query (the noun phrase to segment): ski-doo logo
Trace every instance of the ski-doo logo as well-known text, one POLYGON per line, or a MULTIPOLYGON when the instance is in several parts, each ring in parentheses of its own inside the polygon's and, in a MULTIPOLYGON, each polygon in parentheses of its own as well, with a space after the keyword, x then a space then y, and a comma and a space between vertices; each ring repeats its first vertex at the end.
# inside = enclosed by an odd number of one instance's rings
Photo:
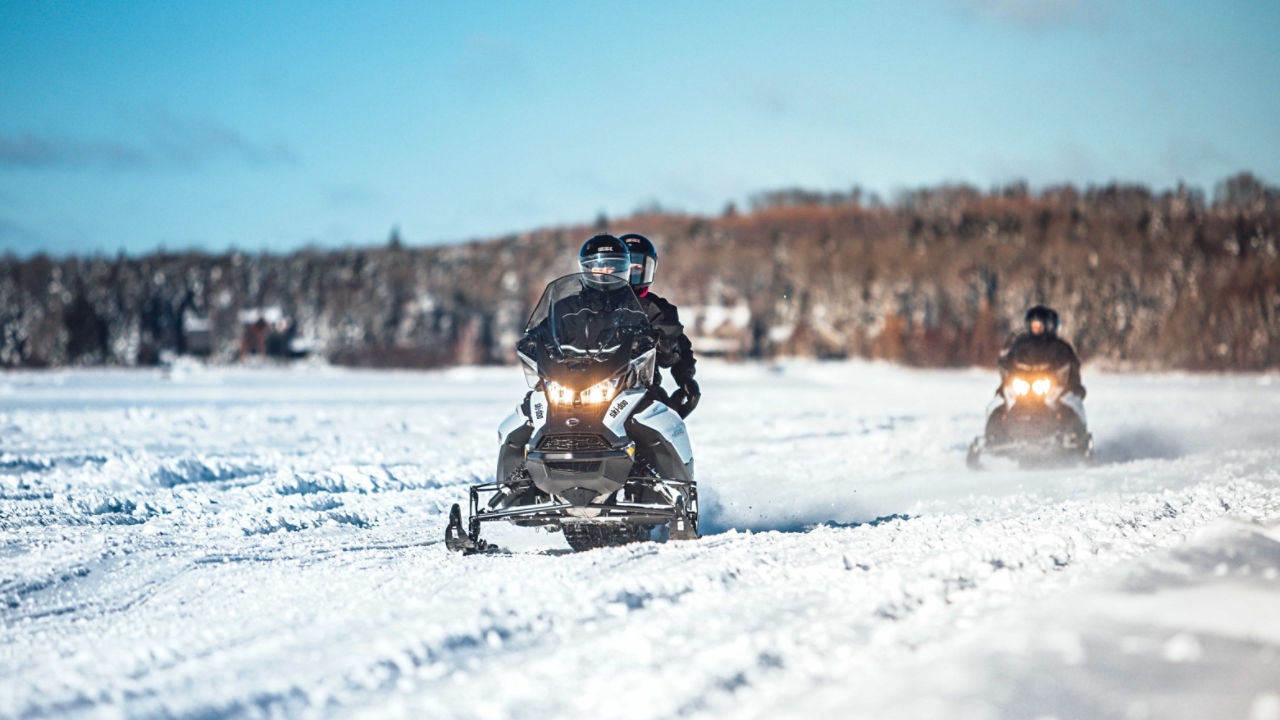
POLYGON ((539 404, 534 406, 535 413, 535 417, 537 420, 541 420, 544 418, 544 414, 543 407, 539 404))
POLYGON ((569 427, 576 427, 580 422, 578 418, 574 417, 566 418, 565 424, 569 427))
POLYGON ((617 418, 621 411, 626 408, 629 404, 629 400, 621 400, 609 413, 610 418, 617 418))

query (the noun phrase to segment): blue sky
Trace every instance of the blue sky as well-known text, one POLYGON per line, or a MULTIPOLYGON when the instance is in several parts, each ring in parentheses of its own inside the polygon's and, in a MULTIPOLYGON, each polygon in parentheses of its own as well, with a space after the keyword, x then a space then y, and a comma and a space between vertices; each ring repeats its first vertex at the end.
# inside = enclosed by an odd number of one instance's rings
POLYGON ((627 213, 646 203, 710 214, 759 190, 797 185, 826 191, 859 185, 887 196, 896 189, 959 180, 985 187, 1021 178, 1032 183, 1134 181, 1164 189, 1182 180, 1205 188, 1241 168, 1280 181, 1280 2, 1138 2, 1094 0, 903 0, 899 2, 324 2, 62 2, 6 0, 0 20, 0 251, 78 253, 197 248, 287 251, 309 244, 331 247, 384 242, 394 225, 409 245, 451 242, 627 213))

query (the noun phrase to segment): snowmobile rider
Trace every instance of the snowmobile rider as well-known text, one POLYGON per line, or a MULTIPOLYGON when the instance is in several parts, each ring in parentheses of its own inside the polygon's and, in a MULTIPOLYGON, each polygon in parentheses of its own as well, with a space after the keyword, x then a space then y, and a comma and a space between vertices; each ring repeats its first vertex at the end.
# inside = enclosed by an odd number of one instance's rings
MULTIPOLYGON (((656 271, 657 253, 651 242, 637 234, 626 235, 627 242, 610 234, 598 234, 586 240, 579 252, 579 272, 595 275, 627 276, 638 301, 657 337, 656 365, 670 369, 678 385, 677 391, 669 397, 662 387, 660 373, 656 371, 646 401, 661 400, 684 418, 688 416, 699 403, 701 393, 697 382, 693 380, 695 362, 691 343, 685 334, 674 305, 648 290, 656 271)), ((530 416, 531 391, 525 397, 520 407, 525 416, 530 416)))
MULTIPOLYGON (((679 388, 668 398, 662 389, 660 373, 655 372, 653 396, 664 401, 684 419, 698 406, 701 394, 699 384, 694 380, 695 362, 692 345, 679 320, 677 307, 650 290, 656 274, 658 254, 652 242, 643 235, 629 232, 619 238, 629 251, 630 261, 629 281, 651 325, 658 334, 657 365, 669 369, 679 388)), ((588 246, 584 244, 583 252, 587 252, 588 246)), ((579 262, 586 262, 584 255, 579 262)))
MULTIPOLYGON (((619 303, 630 305, 621 281, 626 281, 630 265, 630 255, 625 244, 613 235, 601 234, 592 237, 583 245, 579 255, 580 272, 587 275, 582 291, 572 298, 562 299, 557 313, 566 313, 565 308, 590 309, 591 316, 579 316, 574 322, 589 322, 588 317, 601 315, 612 316, 620 310, 619 303)), ((577 316, 577 312, 567 312, 568 316, 577 316)), ((562 321, 568 322, 568 317, 562 317, 562 321)))
MULTIPOLYGON (((1053 367, 1069 366, 1067 391, 1073 393, 1083 400, 1087 394, 1080 377, 1080 362, 1071 345, 1057 336, 1059 317, 1057 311, 1042 305, 1037 305, 1028 310, 1024 319, 1026 331, 1016 336, 1008 347, 1000 355, 997 366, 1008 371, 1015 363, 1036 364, 1047 364, 1053 367)), ((996 392, 1003 397, 1003 385, 996 392)))
MULTIPOLYGON (((631 304, 622 283, 627 277, 630 265, 630 255, 625 244, 613 235, 602 234, 591 237, 582 247, 579 254, 579 273, 585 276, 581 289, 575 296, 561 298, 557 305, 556 312, 562 323, 578 324, 590 321, 590 317, 603 315, 611 316, 620 310, 618 303, 631 304), (589 310, 589 314, 581 314, 581 310, 589 310)), ((521 342, 527 341, 530 335, 548 335, 550 331, 550 316, 542 319, 539 325, 529 329, 529 333, 521 342)))
MULTIPOLYGON (((632 261, 630 252, 625 242, 610 234, 598 234, 586 240, 579 252, 579 272, 588 276, 582 293, 561 303, 562 307, 590 307, 594 313, 609 313, 617 308, 606 307, 610 293, 603 291, 604 283, 600 283, 601 292, 594 292, 591 277, 607 277, 628 280, 632 261)), ((658 365, 663 365, 664 359, 671 360, 664 349, 669 343, 664 334, 671 329, 651 324, 657 351, 655 359, 658 365)), ((662 390, 660 377, 655 369, 654 378, 648 394, 643 402, 648 403, 656 399, 661 400, 679 412, 672 399, 662 390)), ((519 407, 526 417, 530 417, 530 405, 532 394, 530 390, 519 407)), ((636 298, 648 322, 653 315, 645 302, 636 298)), ((682 328, 676 320, 675 329, 682 332, 682 328)), ((667 304, 673 315, 675 309, 667 304)), ((692 404, 696 405, 696 395, 692 404)))

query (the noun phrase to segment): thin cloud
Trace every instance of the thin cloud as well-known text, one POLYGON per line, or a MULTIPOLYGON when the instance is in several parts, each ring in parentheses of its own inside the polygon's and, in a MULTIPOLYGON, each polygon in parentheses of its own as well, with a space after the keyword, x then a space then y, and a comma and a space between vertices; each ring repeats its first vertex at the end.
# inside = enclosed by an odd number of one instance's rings
POLYGON ((1205 139, 1172 139, 1167 143, 1162 160, 1165 170, 1169 175, 1186 179, 1216 175, 1224 176, 1240 165, 1237 161, 1215 144, 1205 139))
POLYGON ((0 168, 7 167, 33 168, 102 166, 112 168, 138 167, 149 164, 151 160, 143 149, 124 143, 100 141, 82 141, 70 138, 48 137, 28 133, 12 137, 0 136, 0 168))
POLYGON ((298 163, 298 156, 288 145, 281 141, 262 143, 252 141, 236 130, 211 118, 182 119, 168 114, 157 114, 147 125, 148 135, 147 144, 154 156, 163 164, 198 166, 225 158, 236 159, 251 165, 291 165, 298 163))
POLYGON ((284 141, 255 142, 229 126, 209 118, 182 119, 166 114, 156 114, 142 123, 143 137, 137 140, 117 140, 87 139, 31 133, 0 137, 0 168, 57 169, 100 168, 110 170, 146 169, 177 167, 192 168, 226 160, 257 166, 294 165, 299 162, 298 154, 284 141))
POLYGON ((958 12, 965 17, 992 21, 1033 32, 1041 32, 1071 27, 1102 28, 1110 21, 1111 6, 1099 0, 954 0, 958 12))
POLYGON ((792 107, 788 99, 786 91, 779 86, 774 84, 761 83, 752 88, 750 103, 761 115, 771 119, 779 119, 787 115, 792 107))

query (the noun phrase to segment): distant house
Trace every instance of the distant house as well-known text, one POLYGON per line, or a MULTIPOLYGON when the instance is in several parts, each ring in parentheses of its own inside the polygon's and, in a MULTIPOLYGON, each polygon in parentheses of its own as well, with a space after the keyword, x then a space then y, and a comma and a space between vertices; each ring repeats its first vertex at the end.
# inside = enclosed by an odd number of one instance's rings
POLYGON ((295 324, 292 318, 287 317, 278 305, 242 309, 238 314, 240 329, 240 338, 239 355, 241 359, 251 356, 268 357, 288 359, 302 357, 311 352, 313 343, 304 338, 297 337, 295 324))
POLYGON ((183 313, 182 323, 183 343, 183 350, 186 354, 206 358, 213 353, 212 324, 208 317, 195 314, 188 310, 183 313))

